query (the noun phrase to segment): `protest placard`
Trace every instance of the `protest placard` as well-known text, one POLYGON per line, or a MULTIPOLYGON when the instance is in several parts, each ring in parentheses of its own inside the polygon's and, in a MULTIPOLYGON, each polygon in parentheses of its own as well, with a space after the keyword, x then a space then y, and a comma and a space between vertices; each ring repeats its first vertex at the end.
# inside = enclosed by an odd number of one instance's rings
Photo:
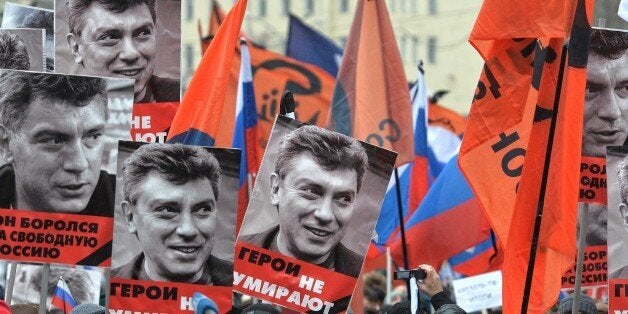
POLYGON ((170 313, 193 310, 190 302, 194 292, 199 292, 217 302, 221 312, 231 309, 231 286, 233 282, 233 259, 235 236, 235 225, 239 175, 240 151, 235 149, 210 148, 177 144, 125 142, 121 140, 119 149, 117 189, 110 303, 110 309, 129 311, 154 311, 157 299, 160 311, 170 313))
POLYGON ((280 115, 275 122, 255 185, 236 244, 235 261, 234 290, 301 312, 322 311, 340 312, 346 309, 358 277, 395 161, 395 153, 316 126, 307 125, 280 115))

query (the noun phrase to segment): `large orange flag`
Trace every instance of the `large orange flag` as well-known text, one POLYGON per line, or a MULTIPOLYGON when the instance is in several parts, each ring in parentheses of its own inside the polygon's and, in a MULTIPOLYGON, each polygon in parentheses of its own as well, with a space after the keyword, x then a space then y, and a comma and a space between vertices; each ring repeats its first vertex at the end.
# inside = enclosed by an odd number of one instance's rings
POLYGON ((414 158, 412 115, 408 85, 385 2, 360 0, 357 6, 334 92, 328 127, 336 131, 385 148, 394 150, 398 152, 397 165, 411 162, 414 158))
MULTIPOLYGON (((578 151, 580 147, 584 84, 584 63, 570 59, 568 70, 560 78, 563 42, 568 36, 575 9, 575 1, 538 0, 522 2, 485 1, 471 36, 471 42, 487 61, 477 89, 460 155, 460 165, 481 202, 483 208, 505 251, 503 295, 504 312, 511 313, 523 312, 538 313, 551 306, 558 296, 561 273, 572 263, 575 252, 575 220, 577 199, 578 151), (534 272, 530 277, 533 287, 528 300, 522 299, 530 255, 534 222, 539 203, 544 214, 534 272), (546 182, 540 181, 547 169, 564 172, 551 172, 546 182), (557 84, 563 84, 562 93, 557 94, 557 84), (567 98, 571 99, 570 104, 561 106, 567 98), (570 114, 569 119, 564 119, 565 109, 570 114)), ((578 30, 588 30, 588 26, 579 25, 578 30)), ((585 16, 582 9, 579 21, 585 16)), ((579 6, 584 10, 584 0, 579 6)), ((572 40, 580 42, 581 36, 572 40)))
POLYGON ((217 133, 220 126, 220 120, 230 80, 232 62, 234 58, 238 41, 240 30, 247 4, 247 0, 238 0, 227 15, 222 23, 192 78, 171 125, 169 136, 169 141, 210 146, 214 145, 217 133))
POLYGON ((561 287, 561 275, 572 265, 576 252, 575 232, 576 228, 580 160, 576 157, 581 149, 583 112, 585 93, 587 56, 590 31, 584 0, 579 0, 576 8, 574 21, 567 49, 562 38, 551 39, 545 52, 562 51, 561 57, 551 64, 546 65, 542 75, 537 103, 528 104, 536 107, 516 202, 511 225, 503 267, 504 282, 512 282, 504 292, 504 312, 520 311, 528 313, 543 312, 549 309, 556 300, 561 287), (530 289, 529 300, 525 293, 525 281, 530 289), (543 219, 536 220, 539 215, 543 219))

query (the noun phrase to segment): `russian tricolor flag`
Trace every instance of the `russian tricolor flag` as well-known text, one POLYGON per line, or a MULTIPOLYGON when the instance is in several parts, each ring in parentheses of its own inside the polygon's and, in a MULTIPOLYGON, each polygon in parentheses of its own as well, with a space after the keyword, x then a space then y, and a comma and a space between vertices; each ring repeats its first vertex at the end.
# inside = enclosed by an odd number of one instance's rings
POLYGON ((254 181, 259 164, 257 159, 259 155, 257 141, 257 126, 258 122, 256 108, 255 97, 252 78, 252 71, 249 51, 245 39, 241 40, 241 63, 236 105, 234 134, 233 139, 233 147, 241 149, 241 159, 239 189, 238 208, 236 228, 237 232, 242 221, 248 202, 248 191, 252 190, 252 185, 254 181))
POLYGON ((66 314, 70 313, 74 307, 78 305, 71 293, 67 284, 62 277, 60 277, 54 292, 51 305, 61 310, 66 314))
POLYGON ((399 175, 399 182, 396 181, 395 177, 392 177, 389 183, 379 219, 376 225, 376 232, 378 237, 375 242, 381 245, 389 244, 399 230, 398 198, 397 197, 396 185, 399 184, 401 195, 403 214, 404 217, 408 217, 418 205, 429 188, 428 163, 427 118, 427 96, 422 67, 419 67, 417 82, 410 92, 412 99, 413 133, 414 135, 414 158, 413 162, 397 168, 399 175))
MULTIPOLYGON (((478 204, 477 200, 459 169, 456 158, 453 158, 445 167, 430 189, 418 209, 406 220, 406 236, 410 267, 415 267, 423 263, 437 266, 450 257, 484 240, 489 233, 489 227, 478 204)), ((398 261, 402 259, 401 239, 396 237, 391 247, 393 258, 398 261)))

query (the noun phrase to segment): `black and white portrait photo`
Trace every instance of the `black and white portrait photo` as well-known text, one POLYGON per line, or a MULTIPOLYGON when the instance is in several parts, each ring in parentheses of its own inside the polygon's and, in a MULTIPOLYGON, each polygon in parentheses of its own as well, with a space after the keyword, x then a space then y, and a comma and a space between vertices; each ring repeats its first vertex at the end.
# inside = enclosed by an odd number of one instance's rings
POLYGON ((114 252, 112 266, 112 277, 148 281, 159 281, 221 286, 231 286, 233 281, 233 247, 235 239, 235 219, 237 202, 240 150, 211 148, 178 144, 121 142, 119 159, 121 186, 118 196, 120 208, 116 212, 114 232, 114 252))
MULTIPOLYGON (((115 184, 115 169, 107 168, 108 160, 117 153, 108 143, 114 140, 127 139, 129 134, 109 133, 107 129, 109 114, 108 101, 110 92, 122 94, 131 92, 132 81, 126 80, 9 70, 0 70, 0 147, 0 208, 92 215, 109 217, 113 215, 115 184)), ((130 128, 129 116, 126 130, 130 128)))
POLYGON ((44 48, 44 30, 36 29, 0 29, 0 69, 30 70, 33 71, 44 71, 45 64, 43 46, 44 48))
POLYGON ((628 146, 609 146, 607 152, 608 198, 608 279, 628 279, 628 146))
POLYGON ((246 214, 238 240, 352 277, 358 277, 380 208, 395 160, 396 154, 359 141, 353 138, 315 126, 303 125, 298 121, 280 116, 276 121, 246 214))
POLYGON ((5 5, 2 21, 2 28, 9 28, 40 29, 45 31, 45 40, 44 44, 45 58, 45 68, 47 72, 53 72, 55 68, 54 62, 55 58, 54 41, 54 13, 52 10, 28 6, 7 2, 5 5))
POLYGON ((129 1, 91 0, 57 0, 55 4, 56 16, 56 47, 58 72, 135 79, 134 103, 169 102, 177 102, 180 98, 180 0, 151 0, 129 1))

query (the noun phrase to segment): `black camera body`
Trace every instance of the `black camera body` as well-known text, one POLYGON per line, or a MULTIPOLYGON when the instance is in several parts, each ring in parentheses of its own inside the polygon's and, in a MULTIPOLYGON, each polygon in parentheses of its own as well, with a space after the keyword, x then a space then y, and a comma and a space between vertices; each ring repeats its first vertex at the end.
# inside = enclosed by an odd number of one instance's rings
POLYGON ((423 280, 426 278, 427 274, 425 270, 418 268, 417 269, 407 270, 403 270, 395 271, 394 274, 394 279, 397 280, 401 279, 403 280, 407 280, 411 278, 412 277, 416 278, 418 280, 423 280))

